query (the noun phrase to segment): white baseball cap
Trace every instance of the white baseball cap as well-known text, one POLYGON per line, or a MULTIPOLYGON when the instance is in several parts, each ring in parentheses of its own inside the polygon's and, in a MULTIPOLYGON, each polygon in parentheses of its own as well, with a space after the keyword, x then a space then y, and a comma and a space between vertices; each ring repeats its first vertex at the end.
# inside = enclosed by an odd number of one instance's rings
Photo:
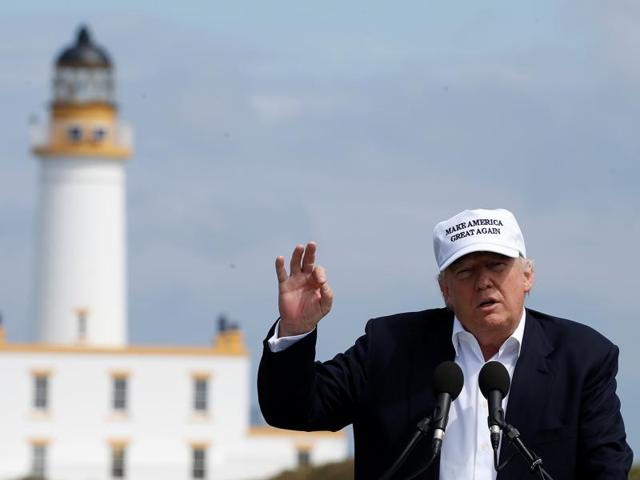
POLYGON ((514 215, 506 209, 477 209, 463 211, 447 220, 438 223, 434 228, 433 239, 435 257, 441 272, 459 258, 470 253, 482 251, 492 252, 515 258, 520 256, 526 257, 525 244, 521 230, 514 215))

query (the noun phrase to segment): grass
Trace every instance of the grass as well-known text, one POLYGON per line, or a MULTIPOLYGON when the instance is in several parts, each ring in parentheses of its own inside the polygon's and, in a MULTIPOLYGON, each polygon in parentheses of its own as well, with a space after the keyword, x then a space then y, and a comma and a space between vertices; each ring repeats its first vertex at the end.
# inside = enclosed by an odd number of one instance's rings
POLYGON ((342 462, 327 464, 322 466, 301 468, 293 471, 285 471, 270 480, 351 480, 354 478, 353 473, 353 459, 342 462))
MULTIPOLYGON (((322 466, 303 468, 293 471, 286 471, 269 480, 353 480, 353 460, 351 459, 343 462, 328 464, 322 466)), ((629 480, 640 480, 640 464, 633 467, 629 475, 629 480)))

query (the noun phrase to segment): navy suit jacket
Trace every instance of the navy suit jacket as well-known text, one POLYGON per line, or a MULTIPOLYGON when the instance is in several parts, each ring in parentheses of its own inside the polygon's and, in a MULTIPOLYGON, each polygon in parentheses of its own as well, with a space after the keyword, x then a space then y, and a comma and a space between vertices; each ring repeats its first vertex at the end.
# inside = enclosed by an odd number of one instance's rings
MULTIPOLYGON (((435 403, 431 382, 433 371, 442 361, 455 359, 455 352, 451 340, 454 316, 447 308, 401 314, 370 320, 362 337, 347 351, 326 362, 315 362, 316 331, 282 352, 272 353, 265 340, 258 376, 259 405, 267 422, 277 427, 304 431, 337 430, 353 423, 355 454, 355 479, 377 480, 397 458, 416 429, 418 421, 431 414, 435 403)), ((582 479, 626 479, 634 456, 628 446, 616 390, 618 348, 590 327, 528 309, 521 352, 514 371, 505 420, 520 430, 522 440, 543 459, 545 468, 555 480, 582 479)), ((431 441, 424 438, 395 478, 405 478, 422 467, 429 455, 431 441)), ((498 476, 498 480, 535 478, 517 454, 498 476)), ((438 479, 439 466, 436 461, 420 479, 438 479)), ((513 452, 507 441, 503 441, 501 460, 509 458, 513 452)))

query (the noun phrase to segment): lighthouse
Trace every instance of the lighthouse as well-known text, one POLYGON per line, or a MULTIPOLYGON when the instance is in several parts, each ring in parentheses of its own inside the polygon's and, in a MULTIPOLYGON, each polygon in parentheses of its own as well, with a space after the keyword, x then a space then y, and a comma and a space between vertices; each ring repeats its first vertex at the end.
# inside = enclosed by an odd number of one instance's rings
POLYGON ((127 344, 127 311, 125 213, 125 160, 131 156, 131 130, 119 121, 115 97, 114 67, 106 51, 94 43, 87 27, 80 27, 74 44, 62 51, 55 63, 53 79, 53 93, 48 122, 32 149, 39 162, 39 190, 36 268, 35 323, 36 341, 44 343, 69 344, 83 343, 88 345, 118 347, 127 344))

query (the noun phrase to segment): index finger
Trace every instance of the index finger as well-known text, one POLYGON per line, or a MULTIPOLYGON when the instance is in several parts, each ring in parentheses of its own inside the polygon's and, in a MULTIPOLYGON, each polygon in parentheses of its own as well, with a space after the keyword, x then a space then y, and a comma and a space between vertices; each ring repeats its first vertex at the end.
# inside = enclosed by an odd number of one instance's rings
POLYGON ((284 264, 285 266, 285 260, 283 256, 278 256, 276 259, 275 264, 276 272, 279 284, 280 283, 282 283, 287 280, 288 276, 284 264))

